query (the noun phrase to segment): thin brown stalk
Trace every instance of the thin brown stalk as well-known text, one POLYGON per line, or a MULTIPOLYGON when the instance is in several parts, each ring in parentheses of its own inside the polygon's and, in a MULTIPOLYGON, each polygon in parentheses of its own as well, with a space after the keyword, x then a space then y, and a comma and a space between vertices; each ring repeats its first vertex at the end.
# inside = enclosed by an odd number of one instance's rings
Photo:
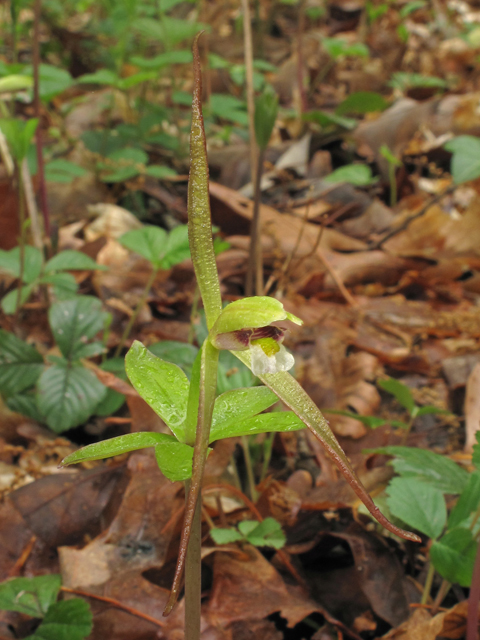
POLYGON ((263 291, 263 266, 261 240, 260 215, 261 179, 263 171, 263 166, 265 150, 260 150, 258 158, 257 171, 255 181, 253 215, 250 230, 250 238, 249 261, 247 268, 246 287, 246 296, 258 295, 262 295, 263 291))
POLYGON ((247 105, 249 124, 250 155, 251 165, 251 180, 254 184, 257 173, 257 150, 254 121, 255 107, 254 87, 253 78, 253 45, 250 8, 249 0, 242 0, 244 36, 244 49, 245 69, 246 91, 247 105))

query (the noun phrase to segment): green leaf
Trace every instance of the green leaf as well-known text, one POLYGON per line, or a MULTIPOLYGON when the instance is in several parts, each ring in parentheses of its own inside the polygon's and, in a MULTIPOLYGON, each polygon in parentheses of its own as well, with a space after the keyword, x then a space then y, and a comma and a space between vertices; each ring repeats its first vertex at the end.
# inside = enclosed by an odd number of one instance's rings
POLYGON ((212 115, 213 115, 223 120, 229 120, 243 126, 248 126, 248 115, 245 102, 231 95, 223 94, 212 94, 210 97, 210 107, 212 115))
POLYGON ((266 546, 278 549, 282 548, 286 542, 286 538, 278 521, 271 517, 267 517, 260 523, 256 524, 255 528, 251 529, 248 533, 245 533, 244 528, 245 521, 240 522, 238 526, 240 531, 245 534, 247 539, 253 546, 262 547, 266 546))
POLYGON ((401 167, 403 164, 392 152, 386 144, 382 144, 380 148, 380 153, 387 161, 390 164, 397 167, 401 167))
POLYGON ((119 239, 120 244, 128 249, 137 253, 148 260, 156 269, 161 268, 163 256, 165 255, 167 248, 167 235, 166 231, 159 227, 151 226, 145 226, 140 229, 135 229, 124 234, 119 239))
POLYGON ((210 531, 210 535, 215 543, 215 544, 220 545, 231 544, 238 541, 244 540, 244 536, 240 532, 235 529, 227 528, 212 528, 210 531))
POLYGON ((369 428, 374 429, 378 428, 386 424, 391 424, 391 422, 381 418, 374 416, 365 416, 355 413, 346 411, 329 409, 325 409, 324 412, 330 414, 340 415, 351 418, 357 420, 369 428))
POLYGON ((399 403, 411 414, 412 414, 416 405, 409 387, 408 387, 397 380, 392 378, 384 380, 379 380, 377 384, 381 388, 394 396, 399 403))
POLYGON ((365 91, 361 91, 350 94, 336 109, 335 112, 338 115, 355 114, 363 114, 385 110, 389 104, 379 93, 365 91))
POLYGON ((33 420, 40 423, 44 420, 38 408, 34 389, 29 390, 9 397, 6 400, 7 406, 13 411, 25 416, 29 417, 33 420))
POLYGON ((347 44, 349 43, 339 38, 322 38, 322 45, 330 56, 335 59, 339 58, 341 56, 350 56, 369 57, 369 50, 367 46, 362 43, 347 44))
POLYGON ((175 64, 191 64, 193 58, 190 50, 177 50, 175 51, 169 51, 158 55, 153 58, 148 59, 140 56, 132 56, 130 59, 131 64, 148 69, 158 69, 175 64))
POLYGON ((51 574, 30 578, 16 578, 8 580, 0 584, 0 610, 10 611, 14 611, 38 618, 43 618, 51 605, 55 602, 61 586, 61 576, 57 574, 51 574))
POLYGON ((33 87, 33 78, 22 75, 16 74, 11 74, 0 79, 0 94, 5 93, 12 93, 29 89, 33 87))
POLYGON ((454 528, 468 520, 473 513, 477 510, 480 504, 480 472, 478 470, 470 474, 468 481, 456 504, 450 513, 448 520, 448 526, 449 530, 454 528))
POLYGON ((454 182, 458 184, 478 178, 480 175, 480 139, 474 136, 464 135, 455 138, 444 145, 445 149, 453 154, 451 162, 451 171, 454 182))
POLYGON ((38 124, 38 119, 32 119, 25 121, 19 119, 9 118, 0 119, 0 128, 6 139, 12 155, 19 165, 20 165, 27 155, 31 142, 38 124))
POLYGON ((37 384, 37 405, 47 424, 57 434, 82 424, 94 413, 95 409, 106 393, 106 388, 93 373, 86 369, 81 365, 69 365, 55 364, 43 372, 37 384))
POLYGON ((394 460, 390 463, 398 474, 404 477, 415 478, 421 483, 428 484, 444 493, 451 494, 461 494, 469 481, 469 473, 448 458, 428 450, 411 447, 391 446, 372 450, 370 451, 382 454, 395 456, 394 460))
POLYGON ((88 172, 82 167, 64 159, 58 159, 50 162, 45 165, 45 179, 50 182, 55 182, 69 184, 76 178, 85 176, 88 172))
POLYGON ((85 74, 77 78, 76 81, 77 83, 90 84, 97 84, 115 86, 119 80, 119 76, 115 73, 107 69, 100 69, 95 72, 90 74, 85 74))
POLYGON ((184 442, 185 434, 185 423, 188 399, 189 387, 188 379, 181 369, 174 364, 165 361, 153 355, 139 341, 134 341, 125 358, 126 371, 131 383, 144 400, 165 422, 180 442, 184 442))
POLYGON ((402 7, 399 13, 400 17, 403 19, 412 13, 426 6, 428 4, 423 0, 413 0, 402 7))
POLYGON ((124 78, 119 79, 117 86, 120 90, 125 91, 144 82, 152 80, 157 76, 156 72, 152 71, 143 71, 124 78))
MULTIPOLYGON (((39 87, 40 97, 44 102, 48 102, 61 93, 72 86, 74 82, 69 72, 65 69, 42 63, 39 69, 39 87)), ((33 67, 30 65, 24 69, 24 74, 33 75, 33 67)))
POLYGON ((244 298, 233 302, 226 306, 221 312, 213 326, 210 332, 210 336, 213 342, 215 336, 219 334, 231 332, 247 328, 256 328, 268 326, 274 322, 288 319, 297 324, 302 324, 301 320, 292 314, 285 311, 281 302, 272 297, 264 296, 244 298))
POLYGON ((41 354, 33 347, 17 337, 12 333, 0 329, 0 391, 2 394, 9 395, 17 394, 34 385, 42 372, 44 366, 41 354))
POLYGON ((404 72, 394 72, 391 79, 387 84, 393 88, 397 88, 403 91, 416 87, 439 88, 448 88, 448 82, 442 78, 431 76, 426 76, 421 74, 404 72))
POLYGON ((472 464, 477 468, 475 469, 480 470, 480 431, 477 431, 475 435, 476 440, 476 444, 473 446, 472 459, 472 464))
POLYGON ((163 179, 168 178, 175 177, 177 174, 175 170, 169 167, 161 165, 150 165, 146 167, 145 172, 146 175, 159 179, 163 179))
POLYGON ((392 479, 387 489, 387 504, 392 514, 409 526, 419 531, 434 540, 439 537, 445 526, 447 518, 446 504, 441 490, 412 477, 397 477, 392 479))
POLYGON ((261 95, 256 101, 255 106, 254 121, 256 141, 260 149, 265 150, 268 145, 278 113, 278 97, 273 88, 268 85, 261 95))
POLYGON ((148 346, 148 350, 156 356, 168 362, 173 362, 182 369, 190 380, 193 364, 198 352, 198 348, 190 344, 174 341, 162 341, 148 346))
POLYGON ((39 284, 44 284, 51 285, 53 289, 53 293, 57 301, 58 300, 66 300, 76 297, 78 290, 78 286, 74 276, 69 273, 53 273, 42 276, 39 281, 39 284))
POLYGON ((164 475, 171 481, 182 481, 190 478, 192 474, 193 447, 184 444, 171 437, 171 441, 155 446, 155 453, 158 466, 164 475))
POLYGON ((102 305, 100 299, 90 296, 78 296, 74 299, 58 302, 52 305, 49 312, 49 320, 54 338, 64 357, 68 360, 73 360, 82 357, 81 353, 87 341, 92 339, 104 327, 106 315, 102 310, 102 305))
MULTIPOLYGON (((95 414, 101 416, 107 416, 112 414, 118 410, 125 402, 125 395, 112 389, 107 388, 106 396, 95 409, 95 414)), ((112 372, 119 378, 125 381, 128 380, 125 369, 125 361, 123 357, 117 357, 104 361, 100 366, 101 370, 112 372)))
POLYGON ((349 118, 335 114, 329 114, 319 110, 306 113, 302 116, 304 120, 314 122, 324 128, 331 127, 341 127, 347 130, 352 130, 357 126, 357 122, 355 119, 349 118))
POLYGON ((377 179, 373 177, 371 169, 368 165, 360 164, 350 164, 339 168, 334 171, 323 179, 329 183, 338 183, 347 182, 359 187, 364 186, 368 186, 375 183, 377 179))
POLYGON ((173 436, 154 432, 137 432, 109 439, 96 443, 85 446, 71 454, 62 460, 61 466, 66 466, 92 460, 104 459, 123 454, 132 451, 151 447, 176 441, 173 436))
POLYGON ((276 395, 265 386, 239 389, 228 391, 216 398, 213 412, 210 436, 210 442, 226 437, 230 437, 230 431, 242 421, 252 417, 270 407, 278 400, 276 395))
MULTIPOLYGON (((32 284, 39 276, 42 270, 43 258, 39 249, 29 245, 24 246, 24 267, 22 280, 27 284, 32 284)), ((20 252, 20 247, 16 247, 9 251, 0 251, 0 271, 4 271, 17 278, 20 278, 21 265, 20 252)))
POLYGON ((165 254, 162 260, 162 268, 167 269, 190 258, 190 252, 188 236, 188 225, 179 225, 171 230, 168 235, 165 254))
POLYGON ((420 416, 429 414, 444 415, 452 415, 450 411, 442 409, 433 405, 425 405, 421 407, 416 407, 415 414, 415 418, 420 416))
MULTIPOLYGON (((4 296, 1 302, 1 307, 5 314, 10 315, 16 312, 18 297, 18 287, 8 293, 6 296, 4 296)), ((20 298, 20 307, 27 302, 34 289, 34 285, 24 285, 21 287, 20 298)))
POLYGON ((48 261, 45 266, 45 272, 47 273, 59 271, 82 270, 106 270, 107 267, 100 265, 94 260, 87 255, 79 251, 71 250, 64 250, 59 253, 48 261))
POLYGON ((477 548, 477 543, 469 529, 458 527, 449 532, 438 541, 434 542, 430 549, 430 558, 435 568, 442 577, 450 582, 458 584, 463 587, 468 587, 471 585, 473 569, 477 548))
POLYGON ((51 605, 41 624, 35 631, 33 635, 24 640, 82 640, 90 634, 93 626, 92 619, 92 614, 89 605, 83 600, 79 598, 74 598, 57 602, 51 605))
POLYGON ((107 182, 121 182, 134 177, 140 173, 145 172, 145 166, 148 162, 148 156, 143 150, 134 148, 125 148, 110 153, 107 157, 107 161, 101 162, 97 165, 102 171, 102 181, 107 182))

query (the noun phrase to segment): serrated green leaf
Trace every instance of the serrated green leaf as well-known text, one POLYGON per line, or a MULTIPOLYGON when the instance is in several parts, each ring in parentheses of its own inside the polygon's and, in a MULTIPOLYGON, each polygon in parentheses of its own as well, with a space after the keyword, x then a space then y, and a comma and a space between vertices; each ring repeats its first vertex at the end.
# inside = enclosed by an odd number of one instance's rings
POLYGON ((183 481, 188 479, 192 476, 193 447, 187 445, 176 440, 175 438, 171 437, 171 440, 155 447, 155 454, 158 466, 164 475, 171 481, 183 481))
POLYGON ((90 296, 78 296, 72 299, 55 303, 51 307, 49 313, 49 322, 56 342, 65 358, 69 360, 78 359, 88 341, 95 337, 98 332, 103 329, 106 315, 102 310, 102 305, 100 299, 90 296))
POLYGON ((453 154, 451 162, 451 171, 454 182, 458 184, 478 178, 480 175, 480 139, 474 136, 462 135, 451 140, 444 145, 445 149, 453 154))
POLYGON ((50 606, 55 602, 61 586, 61 576, 56 574, 50 574, 31 578, 16 578, 8 580, 0 584, 0 610, 10 611, 14 611, 34 617, 41 618, 46 614, 50 606))
POLYGON ((59 271, 84 270, 106 270, 107 267, 97 264, 96 261, 80 251, 70 250, 64 250, 49 260, 45 266, 45 273, 49 273, 59 271))
POLYGON ((170 231, 168 235, 165 254, 162 260, 162 267, 166 269, 182 262, 185 260, 190 258, 190 251, 188 237, 188 229, 187 225, 179 225, 170 231))
POLYGON ((34 385, 42 372, 44 366, 41 354, 33 347, 9 332, 0 329, 0 391, 2 394, 9 395, 17 394, 34 385))
POLYGON ((346 165, 337 169, 323 179, 330 183, 339 183, 346 182, 360 187, 363 186, 368 186, 376 182, 377 179, 373 177, 371 169, 368 165, 360 164, 349 164, 351 165, 346 165))
POLYGON ((138 432, 124 435, 109 439, 83 447, 63 459, 61 465, 66 466, 90 460, 104 459, 123 454, 132 451, 152 447, 163 444, 168 444, 176 441, 174 437, 170 435, 153 432, 138 432))
POLYGON ((147 403, 166 423, 180 442, 185 442, 185 423, 187 408, 189 388, 189 381, 183 371, 176 365, 165 361, 153 355, 139 341, 134 341, 125 358, 126 371, 130 381, 136 390, 147 403))
POLYGON ((93 624, 92 614, 89 605, 83 600, 79 598, 74 598, 57 602, 51 605, 42 622, 33 635, 24 640, 82 640, 88 636, 91 632, 93 624))
POLYGON ((55 364, 43 372, 39 379, 37 386, 37 405, 47 424, 55 433, 60 433, 85 422, 94 413, 95 409, 106 394, 106 388, 94 374, 80 365, 63 366, 59 364, 55 364))
POLYGON ((480 471, 476 471, 471 473, 467 483, 456 504, 450 513, 448 520, 448 526, 449 530, 454 528, 468 520, 473 513, 477 510, 480 505, 480 471))
POLYGON ((430 558, 435 568, 442 577, 450 582, 458 584, 463 587, 468 587, 471 585, 473 569, 477 548, 477 542, 474 538, 472 533, 469 529, 459 527, 450 531, 439 540, 434 542, 430 549, 430 558))
POLYGON ((439 537, 445 526, 447 518, 446 506, 442 491, 415 478, 394 477, 387 488, 387 503, 391 513, 411 527, 419 531, 434 540, 439 537))
POLYGON ((391 446, 376 449, 370 451, 382 454, 395 456, 391 463, 397 474, 407 477, 417 478, 421 482, 432 486, 447 494, 461 494, 469 480, 469 474, 454 462, 446 457, 425 449, 420 449, 412 447, 391 446))
POLYGON ((253 387, 228 391, 216 398, 212 419, 210 435, 210 442, 226 437, 230 437, 230 431, 242 421, 252 417, 270 407, 278 400, 276 395, 266 387, 253 387))
POLYGON ((390 378, 385 380, 379 380, 377 384, 381 388, 394 396, 399 403, 411 414, 416 406, 411 392, 409 388, 397 380, 390 378))
POLYGON ((215 544, 220 545, 231 544, 235 542, 243 540, 244 538, 240 532, 235 529, 229 528, 212 528, 210 531, 210 535, 215 543, 215 544))
POLYGON ((35 421, 40 423, 44 420, 38 408, 34 389, 32 389, 21 393, 13 395, 6 398, 6 405, 13 411, 30 418, 35 421))
POLYGON ((128 249, 137 253, 148 260, 156 269, 161 268, 163 256, 165 255, 167 247, 167 235, 166 231, 159 227, 151 226, 145 226, 140 229, 136 229, 123 234, 119 239, 120 244, 128 249))
MULTIPOLYGON (((259 547, 267 546, 279 549, 283 547, 286 542, 286 538, 279 522, 271 517, 269 517, 264 519, 261 523, 256 524, 255 528, 254 528, 246 534, 242 531, 250 544, 259 547)), ((240 531, 243 523, 242 521, 239 525, 240 531)))

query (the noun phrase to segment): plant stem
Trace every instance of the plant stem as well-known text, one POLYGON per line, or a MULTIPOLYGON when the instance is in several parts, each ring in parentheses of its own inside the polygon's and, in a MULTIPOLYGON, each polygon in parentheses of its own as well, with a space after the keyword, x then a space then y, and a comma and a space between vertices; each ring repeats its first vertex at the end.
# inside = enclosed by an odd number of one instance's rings
POLYGON ((135 309, 126 326, 119 343, 114 353, 114 357, 118 357, 120 355, 125 343, 129 336, 132 328, 142 307, 143 307, 148 297, 148 295, 158 273, 158 269, 153 269, 151 273, 141 297, 137 304, 135 309))
POLYGON ((192 345, 195 337, 195 331, 194 324, 198 314, 198 305, 200 296, 200 292, 198 287, 196 284, 193 297, 192 306, 190 317, 190 324, 188 336, 188 343, 192 345))
POLYGON ((389 170, 390 192, 390 205, 393 209, 397 202, 397 192, 396 177, 395 166, 393 163, 389 163, 389 170))
POLYGON ((253 84, 253 46, 251 20, 249 0, 242 0, 243 18, 244 42, 245 74, 249 132, 250 149, 251 171, 251 179, 253 183, 257 174, 257 150, 254 121, 255 111, 254 82, 253 84))
POLYGON ((477 551, 474 565, 472 581, 468 600, 467 619, 467 623, 466 640, 477 640, 478 620, 478 610, 480 599, 480 543, 477 547, 477 551))
POLYGON ((260 481, 264 480, 268 472, 268 469, 271 458, 274 440, 275 436, 275 431, 270 433, 266 434, 266 438, 264 442, 264 456, 262 465, 262 469, 260 481))
POLYGON ((432 586, 435 570, 433 563, 430 560, 430 562, 425 582, 421 600, 421 604, 427 604, 430 594, 432 586))
POLYGON ((19 257, 20 261, 19 270, 19 279, 15 311, 15 317, 17 316, 21 305, 21 296, 25 267, 25 200, 21 166, 17 162, 16 167, 18 198, 19 225, 20 229, 19 246, 19 257))
MULTIPOLYGON (((192 521, 191 532, 186 555, 185 566, 185 640, 199 640, 201 632, 201 497, 197 503, 192 521)), ((186 507, 190 490, 191 482, 187 481, 185 484, 186 490, 186 507)))
POLYGON ((256 489, 254 474, 250 453, 248 439, 246 436, 241 436, 241 445, 243 450, 248 482, 250 497, 254 503, 258 500, 258 495, 256 489))
POLYGON ((250 238, 249 261, 247 269, 246 286, 245 288, 247 296, 255 295, 259 296, 263 294, 263 271, 261 242, 260 223, 260 213, 261 179, 263 171, 263 165, 265 153, 265 149, 261 149, 259 152, 255 182, 253 216, 250 231, 250 238))

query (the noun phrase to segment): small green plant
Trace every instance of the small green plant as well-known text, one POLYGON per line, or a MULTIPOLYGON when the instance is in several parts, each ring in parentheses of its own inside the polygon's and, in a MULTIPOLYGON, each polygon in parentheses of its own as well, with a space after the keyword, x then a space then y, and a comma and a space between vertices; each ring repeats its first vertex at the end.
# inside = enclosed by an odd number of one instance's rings
POLYGON ((61 585, 61 575, 52 574, 30 578, 13 578, 0 584, 0 610, 18 612, 41 620, 36 629, 26 640, 83 640, 92 632, 92 614, 89 606, 83 599, 73 598, 66 600, 57 600, 61 585))
POLYGON ((253 520, 244 520, 238 523, 237 528, 211 528, 210 535, 216 544, 220 545, 229 544, 236 542, 246 542, 258 547, 272 547, 278 550, 285 545, 286 539, 279 522, 271 517, 269 517, 260 522, 253 520))
POLYGON ((390 187, 390 206, 393 207, 397 204, 397 194, 396 171, 395 173, 396 168, 402 166, 402 162, 394 155, 386 144, 383 144, 380 148, 380 154, 387 160, 388 164, 388 171, 390 187))
POLYGON ((371 168, 367 165, 363 164, 349 164, 335 170, 325 178, 325 182, 336 183, 346 182, 355 185, 353 186, 364 187, 377 183, 377 179, 372 174, 371 168))
POLYGON ((445 149, 453 154, 451 164, 451 172, 455 184, 460 184, 480 177, 480 141, 476 136, 464 135, 455 138, 451 140, 444 145, 445 149))
POLYGON ((411 527, 420 532, 431 540, 429 547, 430 567, 427 577, 422 601, 427 602, 435 570, 449 583, 456 583, 464 587, 470 587, 480 532, 480 453, 479 434, 475 445, 472 460, 475 469, 469 473, 447 457, 435 453, 431 451, 409 447, 395 446, 385 447, 369 451, 394 457, 391 463, 397 475, 390 482, 386 490, 386 499, 381 499, 393 518, 411 527), (457 498, 449 514, 445 498, 446 494, 457 498))
POLYGON ((201 519, 200 496, 205 465, 210 443, 219 438, 237 435, 299 429, 306 425, 324 445, 341 471, 372 514, 391 531, 407 539, 417 541, 418 537, 395 526, 376 508, 316 405, 288 372, 295 360, 282 346, 285 330, 274 324, 281 321, 302 322, 286 311, 278 300, 266 297, 254 297, 235 301, 223 308, 211 230, 205 133, 201 107, 201 72, 197 38, 194 44, 194 94, 192 110, 191 163, 188 193, 189 234, 190 250, 198 285, 203 302, 208 333, 194 362, 190 381, 179 367, 154 356, 139 342, 134 342, 126 357, 126 368, 129 378, 138 392, 168 425, 173 435, 142 433, 131 434, 86 447, 67 457, 62 464, 111 456, 124 451, 153 446, 160 468, 169 473, 187 479, 185 514, 178 559, 171 593, 164 614, 170 613, 179 596, 185 568, 185 639, 198 640, 200 636, 201 574, 201 519), (216 397, 218 363, 221 350, 228 350, 259 377, 265 386, 235 389, 216 397), (278 396, 290 410, 282 413, 260 413, 275 402, 278 396))
MULTIPOLYGON (((57 347, 61 355, 49 355, 45 359, 34 347, 7 331, 0 330, 0 391, 11 409, 45 423, 55 432, 60 433, 83 423, 93 414, 106 415, 115 410, 123 403, 123 396, 105 387, 84 363, 85 359, 93 357, 105 351, 103 344, 93 339, 109 323, 109 315, 102 311, 100 299, 88 296, 78 296, 71 299, 53 304, 49 311, 49 323, 57 347)), ((112 361, 107 361, 101 366, 106 370, 112 370, 112 361)), ((113 364, 113 371, 118 371, 118 361, 113 364)))
POLYGON ((76 296, 78 288, 75 278, 69 271, 102 270, 107 268, 98 264, 86 254, 72 250, 63 251, 59 253, 44 264, 43 255, 38 248, 27 245, 23 247, 16 247, 9 251, 0 250, 0 271, 8 274, 19 280, 19 285, 3 297, 1 303, 2 310, 7 314, 13 314, 21 305, 25 304, 36 289, 41 286, 50 286, 56 300, 64 300, 76 296))

